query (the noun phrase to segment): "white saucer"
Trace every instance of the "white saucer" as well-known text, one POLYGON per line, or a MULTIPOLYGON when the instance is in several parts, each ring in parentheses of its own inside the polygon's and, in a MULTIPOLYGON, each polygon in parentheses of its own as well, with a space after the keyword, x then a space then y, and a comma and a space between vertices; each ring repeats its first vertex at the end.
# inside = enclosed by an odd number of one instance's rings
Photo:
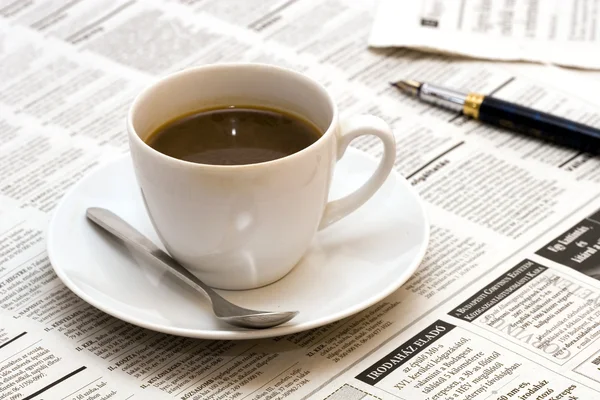
MULTIPOLYGON (((48 232, 48 253, 56 274, 78 296, 99 309, 120 319, 142 327, 171 334, 205 339, 246 339, 270 337, 289 334, 321 326, 354 314, 381 300, 401 286, 414 272, 424 256, 429 238, 429 228, 422 202, 416 192, 404 178, 393 172, 378 193, 353 214, 317 234, 312 246, 303 259, 287 276, 272 284, 258 289, 243 291, 219 291, 224 297, 244 307, 266 310, 298 310, 300 314, 284 325, 266 330, 248 330, 231 326, 214 318, 204 297, 176 279, 169 273, 145 263, 136 255, 119 245, 85 218, 85 209, 92 206, 105 207, 115 212, 153 240, 159 242, 146 213, 132 167, 130 158, 126 156, 101 167, 83 179, 66 194, 55 211, 48 232)), ((361 151, 349 149, 337 165, 330 198, 341 197, 365 182, 377 165, 376 161, 361 151)))

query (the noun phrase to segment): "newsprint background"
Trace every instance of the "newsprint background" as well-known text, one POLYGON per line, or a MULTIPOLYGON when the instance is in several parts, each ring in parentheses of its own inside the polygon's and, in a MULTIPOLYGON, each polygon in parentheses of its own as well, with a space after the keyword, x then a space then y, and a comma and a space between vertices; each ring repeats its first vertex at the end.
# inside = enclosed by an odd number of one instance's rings
MULTIPOLYGON (((5 0, 0 3, 0 399, 86 400, 165 399, 291 399, 562 400, 600 399, 600 159, 491 128, 399 95, 387 82, 408 77, 490 94, 600 127, 596 74, 532 65, 490 63, 429 55, 398 48, 366 49, 375 6, 372 1, 310 0, 86 1, 5 0), (409 180, 427 204, 432 230, 431 245, 422 266, 400 290, 362 313, 315 330, 269 340, 245 341, 190 340, 141 329, 99 312, 73 295, 55 276, 45 252, 46 225, 54 207, 66 189, 92 169, 128 151, 123 119, 132 97, 155 77, 193 65, 240 60, 273 63, 299 70, 326 84, 345 114, 370 112, 392 123, 398 144, 397 170, 409 180)), ((363 140, 352 145, 374 154, 381 152, 375 141, 363 140)))

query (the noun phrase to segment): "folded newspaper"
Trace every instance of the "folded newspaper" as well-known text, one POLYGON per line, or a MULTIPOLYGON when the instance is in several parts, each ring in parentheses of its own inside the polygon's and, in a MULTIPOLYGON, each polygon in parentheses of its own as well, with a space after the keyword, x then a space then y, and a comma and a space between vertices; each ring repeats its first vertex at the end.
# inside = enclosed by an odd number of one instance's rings
POLYGON ((600 20, 600 6, 596 0, 529 0, 507 1, 457 0, 418 0, 412 1, 382 0, 373 27, 369 42, 370 46, 379 47, 398 46, 415 48, 427 51, 441 52, 494 60, 512 60, 529 61, 573 67, 595 69, 600 69, 600 53, 597 48, 600 41, 600 30, 597 25, 600 20))
MULTIPOLYGON (((368 50, 367 45, 375 5, 369 1, 342 0, 190 1, 77 1, 65 2, 10 0, 0 3, 0 400, 242 399, 247 400, 305 399, 506 400, 600 399, 600 159, 493 128, 400 95, 387 82, 409 76, 453 87, 473 89, 600 127, 599 104, 563 84, 572 72, 550 79, 557 71, 481 62, 465 62, 438 55, 429 56, 404 49, 368 50), (45 239, 48 219, 65 190, 94 168, 127 152, 124 118, 133 96, 155 77, 194 65, 230 61, 266 62, 294 68, 324 83, 334 94, 344 114, 374 113, 392 124, 398 145, 397 169, 425 200, 431 223, 431 244, 422 266, 401 289, 365 311, 317 329, 273 339, 245 341, 209 341, 170 336, 126 323, 86 304, 63 285, 48 262, 45 239)), ((352 145, 376 156, 381 151, 376 140, 362 139, 352 145)))

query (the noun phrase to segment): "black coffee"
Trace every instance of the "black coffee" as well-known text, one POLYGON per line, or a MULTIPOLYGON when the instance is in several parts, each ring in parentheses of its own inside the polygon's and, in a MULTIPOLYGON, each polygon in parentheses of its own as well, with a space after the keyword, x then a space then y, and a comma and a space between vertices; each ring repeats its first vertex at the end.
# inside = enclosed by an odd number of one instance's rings
POLYGON ((320 138, 321 133, 313 124, 298 117, 274 109, 234 106, 227 108, 211 109, 180 117, 165 124, 152 133, 146 141, 148 145, 165 154, 182 160, 205 164, 224 165, 235 165, 259 163, 273 160, 290 155, 309 146, 320 138))

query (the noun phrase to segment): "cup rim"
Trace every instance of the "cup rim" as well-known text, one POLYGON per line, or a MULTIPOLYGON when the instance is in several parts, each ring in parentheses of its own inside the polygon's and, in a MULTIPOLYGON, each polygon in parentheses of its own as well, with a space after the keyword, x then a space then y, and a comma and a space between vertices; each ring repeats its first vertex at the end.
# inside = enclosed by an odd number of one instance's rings
POLYGON ((229 170, 268 167, 275 167, 302 156, 326 139, 333 135, 335 123, 338 119, 338 108, 325 87, 315 80, 299 72, 289 68, 263 63, 229 62, 191 67, 162 76, 141 90, 135 97, 129 107, 127 115, 127 129, 131 140, 165 161, 178 164, 183 167, 208 168, 219 170, 229 170), (226 165, 197 163, 176 158, 162 153, 148 145, 138 134, 133 125, 133 117, 141 101, 147 96, 158 86, 164 84, 170 80, 186 75, 190 75, 223 68, 242 69, 253 68, 271 70, 293 75, 300 80, 311 86, 325 98, 331 108, 332 113, 329 124, 323 133, 317 140, 301 150, 286 156, 272 160, 257 163, 247 164, 226 165))

